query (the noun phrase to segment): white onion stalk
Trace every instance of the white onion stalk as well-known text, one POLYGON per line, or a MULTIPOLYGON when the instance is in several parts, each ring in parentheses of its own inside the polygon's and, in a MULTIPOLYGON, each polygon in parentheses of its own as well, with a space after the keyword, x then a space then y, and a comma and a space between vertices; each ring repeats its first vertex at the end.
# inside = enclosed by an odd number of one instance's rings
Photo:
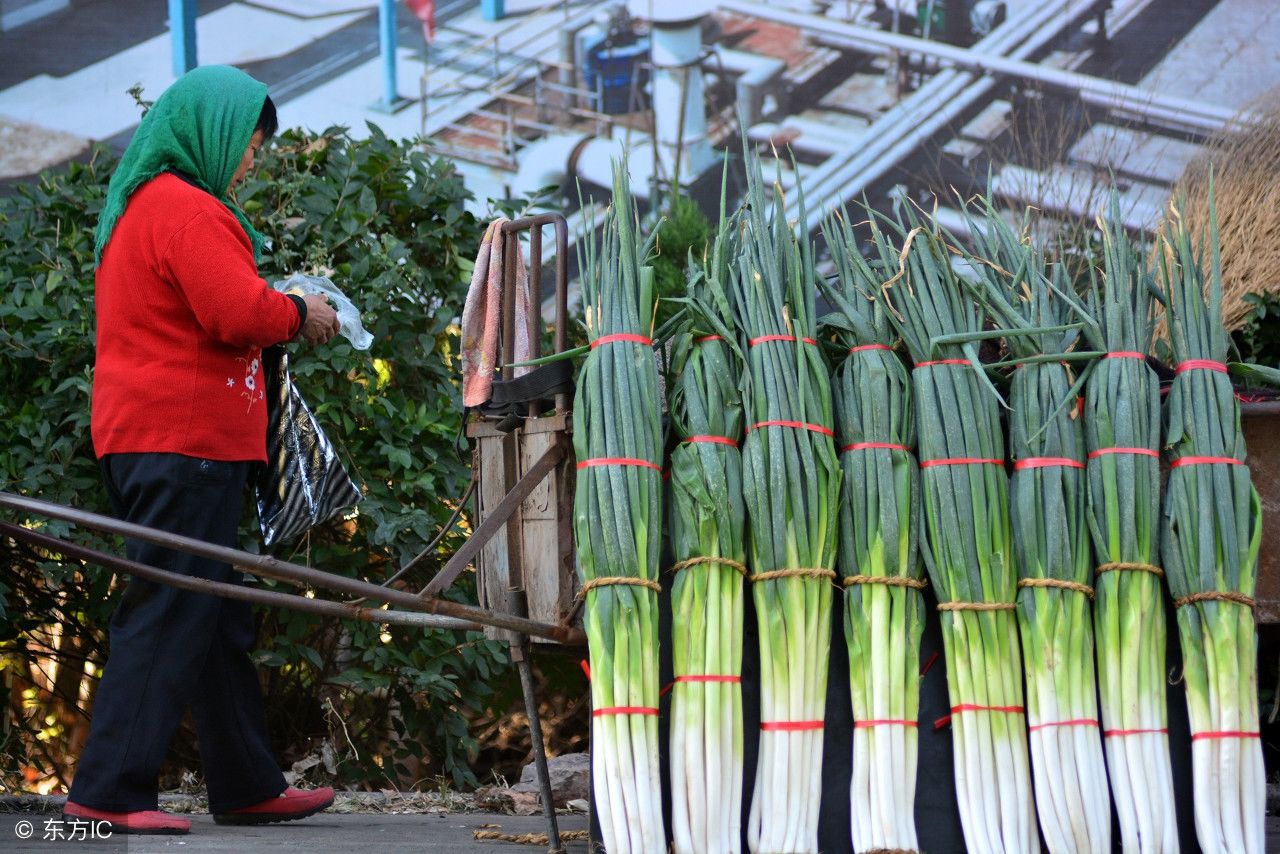
POLYGON ((744 497, 751 527, 749 555, 753 597, 759 626, 761 719, 759 758, 748 824, 748 845, 753 854, 816 854, 827 677, 829 659, 840 469, 835 449, 829 373, 816 339, 815 299, 816 289, 811 242, 788 225, 779 181, 766 194, 756 158, 747 150, 748 204, 733 285, 735 324, 747 354, 744 402, 750 429, 743 447, 744 497))
POLYGON ((1166 443, 1172 457, 1166 500, 1162 554, 1177 613, 1192 734, 1193 785, 1197 839, 1205 854, 1262 854, 1265 847, 1265 773, 1260 739, 1257 685, 1257 636, 1252 613, 1262 524, 1260 500, 1247 467, 1238 404, 1224 364, 1230 342, 1221 320, 1222 282, 1212 175, 1209 186, 1210 260, 1193 249, 1193 237, 1175 208, 1162 236, 1161 277, 1169 298, 1170 331, 1178 367, 1166 408, 1166 443))
POLYGON ((725 221, 723 200, 720 227, 706 269, 696 271, 690 286, 693 334, 680 336, 672 360, 679 374, 671 387, 671 419, 680 444, 670 458, 670 531, 675 562, 672 592, 673 657, 675 677, 671 700, 670 743, 673 848, 679 854, 737 854, 741 853, 744 727, 741 683, 745 597, 745 511, 742 488, 742 463, 738 444, 744 427, 739 387, 742 359, 730 339, 726 281, 736 223, 725 221))
MULTIPOLYGON (((891 346, 895 337, 881 301, 873 298, 881 281, 861 255, 851 228, 842 216, 826 220, 824 230, 838 273, 838 282, 823 282, 823 291, 837 311, 827 319, 849 351, 834 380, 842 470, 839 565, 845 588, 845 635, 848 648, 851 696, 855 722, 850 793, 852 839, 855 852, 918 849, 914 814, 917 765, 921 635, 924 622, 922 567, 918 547, 920 494, 917 461, 911 449, 915 439, 909 374, 891 346)), ((876 241, 881 269, 892 269, 896 258, 883 239, 876 241)))
POLYGON ((644 265, 652 245, 640 242, 624 164, 614 166, 613 204, 598 237, 591 233, 580 243, 585 309, 592 346, 577 380, 574 441, 578 470, 574 509, 576 543, 586 599, 584 618, 592 670, 592 770, 598 816, 606 849, 612 854, 663 854, 666 850, 658 758, 658 603, 656 594, 662 525, 661 432, 657 372, 649 338, 655 301, 653 268, 644 265))

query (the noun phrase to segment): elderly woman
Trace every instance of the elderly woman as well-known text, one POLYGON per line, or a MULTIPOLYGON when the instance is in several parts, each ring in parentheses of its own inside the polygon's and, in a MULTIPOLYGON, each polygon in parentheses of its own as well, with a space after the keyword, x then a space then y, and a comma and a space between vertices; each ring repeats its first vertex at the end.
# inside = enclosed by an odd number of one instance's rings
MULTIPOLYGON (((114 513, 128 521, 226 546, 235 546, 250 464, 264 461, 267 414, 260 348, 299 337, 313 344, 328 341, 339 330, 336 314, 322 297, 280 295, 258 275, 256 261, 263 239, 227 194, 252 166, 255 153, 277 128, 276 112, 265 85, 233 67, 211 66, 192 70, 167 89, 144 117, 112 179, 96 233, 96 361, 92 401, 92 438, 114 513)), ((185 709, 193 711, 212 814, 219 823, 262 823, 303 818, 331 805, 333 790, 300 791, 287 786, 268 742, 260 684, 248 654, 256 635, 249 604, 132 579, 110 626, 110 654, 94 703, 91 729, 65 809, 66 817, 112 822, 114 833, 187 833, 191 822, 157 810, 158 772, 185 709)), ((220 582, 243 580, 232 566, 129 539, 126 553, 135 561, 220 582)))

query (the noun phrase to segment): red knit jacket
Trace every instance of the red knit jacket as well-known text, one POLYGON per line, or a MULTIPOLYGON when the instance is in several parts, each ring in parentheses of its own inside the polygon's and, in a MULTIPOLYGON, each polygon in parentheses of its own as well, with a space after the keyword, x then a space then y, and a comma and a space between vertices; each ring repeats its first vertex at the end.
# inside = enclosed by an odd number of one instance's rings
POLYGON ((215 197, 166 172, 134 191, 108 242, 96 274, 97 349, 93 388, 91 429, 96 455, 133 452, 168 452, 209 459, 265 461, 266 407, 260 348, 293 338, 300 326, 299 311, 288 297, 271 289, 258 274, 248 236, 233 215, 215 197))

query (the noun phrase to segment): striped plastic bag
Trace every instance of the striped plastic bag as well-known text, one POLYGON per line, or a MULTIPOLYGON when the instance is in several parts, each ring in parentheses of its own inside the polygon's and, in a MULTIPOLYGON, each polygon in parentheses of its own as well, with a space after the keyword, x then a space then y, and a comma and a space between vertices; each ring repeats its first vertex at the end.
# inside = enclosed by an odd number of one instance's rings
POLYGON ((334 448, 292 381, 289 373, 287 353, 280 346, 263 350, 263 366, 266 377, 268 406, 267 463, 260 468, 256 481, 257 505, 261 530, 267 549, 300 535, 355 505, 363 494, 345 469, 334 448))

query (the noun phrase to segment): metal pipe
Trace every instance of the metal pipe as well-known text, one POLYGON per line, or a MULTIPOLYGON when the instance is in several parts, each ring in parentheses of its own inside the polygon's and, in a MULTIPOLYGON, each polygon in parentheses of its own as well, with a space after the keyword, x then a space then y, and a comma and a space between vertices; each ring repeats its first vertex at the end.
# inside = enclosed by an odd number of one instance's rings
POLYGON ((1238 119, 1251 122, 1250 114, 1238 116, 1237 111, 1215 105, 1162 94, 1149 90, 1089 75, 1009 57, 994 55, 978 49, 967 49, 944 43, 833 21, 827 18, 784 10, 770 10, 770 17, 801 28, 818 32, 823 41, 842 46, 877 52, 898 50, 926 55, 967 70, 1015 76, 1079 94, 1091 96, 1100 102, 1112 104, 1113 108, 1141 114, 1148 108, 1163 114, 1189 115, 1208 122, 1215 130, 1238 119))
POLYGON ((585 633, 575 628, 545 624, 447 600, 420 597, 415 594, 325 572, 264 555, 257 555, 142 526, 101 515, 36 499, 0 492, 0 506, 141 540, 189 553, 246 567, 254 573, 299 585, 311 585, 335 592, 364 597, 431 614, 442 614, 544 638, 567 645, 586 645, 585 633))
MULTIPOLYGON (((937 100, 932 99, 912 105, 910 122, 905 132, 882 133, 876 121, 858 139, 865 142, 863 148, 822 181, 805 187, 811 198, 823 199, 824 192, 837 204, 843 204, 845 199, 858 196, 872 183, 887 173, 922 143, 937 133, 960 114, 989 93, 996 83, 992 78, 976 79, 972 73, 949 70, 964 82, 961 90, 937 100)), ((1021 59, 1034 54, 1080 17, 1088 14, 1096 4, 1090 3, 1075 7, 1074 12, 1065 15, 1058 11, 1041 9, 1023 20, 1025 24, 1014 32, 1018 35, 1030 25, 1034 24, 1026 38, 1011 49, 1011 56, 1021 59), (1045 26, 1051 18, 1056 27, 1045 26)), ((819 226, 826 205, 820 203, 809 207, 806 228, 811 232, 819 226)), ((978 44, 984 44, 1010 24, 1006 24, 978 44)))
MULTIPOLYGON (((951 69, 945 69, 929 79, 917 90, 881 115, 857 139, 856 144, 840 155, 830 157, 805 178, 805 189, 811 214, 820 214, 822 209, 820 190, 831 184, 856 163, 874 162, 891 143, 916 127, 922 118, 957 100, 975 80, 974 76, 951 69), (811 201, 816 198, 821 202, 815 206, 811 201)), ((975 49, 1007 52, 1046 28, 1052 18, 1061 13, 1045 6, 1039 6, 1020 18, 1008 21, 980 41, 975 49)), ((777 10, 741 0, 721 0, 722 7, 773 20, 777 10)), ((798 196, 793 193, 788 206, 788 217, 798 216, 798 196)), ((1070 19, 1084 14, 1096 4, 1088 3, 1078 8, 1070 19)), ((857 193, 841 194, 838 183, 832 193, 840 202, 857 193)))
POLYGON ((169 24, 171 32, 172 54, 172 69, 175 77, 179 77, 197 66, 197 57, 196 4, 195 0, 169 0, 168 5, 169 24))
POLYGON ((399 101, 397 81, 396 54, 396 0, 380 0, 378 25, 380 50, 383 67, 383 75, 384 89, 382 106, 388 110, 393 109, 399 101))
POLYGON ((139 578, 186 590, 275 607, 281 607, 322 616, 433 629, 480 631, 484 626, 470 621, 419 613, 368 608, 349 603, 341 603, 249 587, 171 572, 47 535, 9 523, 0 521, 0 534, 33 544, 52 553, 57 553, 93 563, 139 578))
POLYGON ((524 638, 514 638, 511 643, 511 654, 519 676, 530 729, 531 745, 544 815, 548 825, 548 854, 564 854, 565 850, 560 838, 543 737, 531 665, 529 658, 529 645, 524 638))

